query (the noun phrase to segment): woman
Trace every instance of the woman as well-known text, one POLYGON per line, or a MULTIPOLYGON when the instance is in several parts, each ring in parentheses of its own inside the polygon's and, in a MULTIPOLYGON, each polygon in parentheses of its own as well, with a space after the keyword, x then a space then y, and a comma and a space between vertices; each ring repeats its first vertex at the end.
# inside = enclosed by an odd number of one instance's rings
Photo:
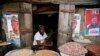
POLYGON ((39 25, 39 31, 35 34, 33 44, 33 48, 36 49, 44 49, 45 47, 45 43, 48 36, 47 35, 45 32, 44 26, 43 25, 39 25))

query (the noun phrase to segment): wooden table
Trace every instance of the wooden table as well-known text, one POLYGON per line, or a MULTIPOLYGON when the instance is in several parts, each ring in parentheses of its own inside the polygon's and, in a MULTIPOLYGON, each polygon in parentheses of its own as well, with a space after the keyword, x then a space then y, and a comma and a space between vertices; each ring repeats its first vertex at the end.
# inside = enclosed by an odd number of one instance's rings
POLYGON ((73 41, 78 43, 83 44, 81 45, 85 47, 87 45, 92 43, 93 42, 88 39, 81 39, 73 38, 73 41))
POLYGON ((12 44, 7 42, 6 42, 2 42, 1 41, 0 46, 6 46, 12 44))
POLYGON ((0 45, 0 54, 1 56, 5 54, 8 50, 9 49, 8 46, 12 43, 5 42, 1 42, 0 45))

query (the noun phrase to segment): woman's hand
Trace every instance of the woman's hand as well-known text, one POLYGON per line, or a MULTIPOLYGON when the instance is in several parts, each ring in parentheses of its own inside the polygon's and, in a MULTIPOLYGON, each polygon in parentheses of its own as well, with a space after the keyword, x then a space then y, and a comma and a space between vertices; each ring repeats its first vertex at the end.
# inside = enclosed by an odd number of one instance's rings
POLYGON ((44 47, 43 45, 39 48, 40 50, 45 49, 45 45, 44 47))

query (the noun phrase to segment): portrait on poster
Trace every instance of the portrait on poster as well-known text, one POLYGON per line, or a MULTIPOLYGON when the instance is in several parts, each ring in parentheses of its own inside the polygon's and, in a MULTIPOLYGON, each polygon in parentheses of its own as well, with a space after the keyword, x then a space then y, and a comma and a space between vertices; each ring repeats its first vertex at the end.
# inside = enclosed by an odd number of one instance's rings
POLYGON ((96 9, 86 9, 85 14, 85 35, 88 36, 100 36, 100 9, 98 8, 94 8, 96 9))
POLYGON ((8 42, 10 42, 16 45, 16 46, 20 46, 20 38, 19 27, 18 14, 7 14, 9 15, 5 14, 4 15, 5 20, 6 18, 7 26, 7 32, 6 33, 7 37, 6 37, 8 42))

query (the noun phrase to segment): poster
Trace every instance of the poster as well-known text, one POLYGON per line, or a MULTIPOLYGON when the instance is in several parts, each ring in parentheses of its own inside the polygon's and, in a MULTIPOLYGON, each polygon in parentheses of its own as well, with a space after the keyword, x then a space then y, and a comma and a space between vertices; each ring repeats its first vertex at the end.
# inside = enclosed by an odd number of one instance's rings
POLYGON ((4 14, 3 16, 4 18, 2 19, 6 19, 7 27, 6 38, 7 36, 7 41, 11 43, 16 47, 20 47, 20 38, 19 27, 18 14, 4 14))
POLYGON ((85 36, 100 36, 100 8, 96 8, 92 9, 86 9, 85 14, 85 36))
POLYGON ((73 33, 72 37, 75 37, 75 35, 80 33, 80 29, 81 19, 81 15, 79 14, 74 14, 74 18, 72 22, 73 26, 72 24, 73 33))

